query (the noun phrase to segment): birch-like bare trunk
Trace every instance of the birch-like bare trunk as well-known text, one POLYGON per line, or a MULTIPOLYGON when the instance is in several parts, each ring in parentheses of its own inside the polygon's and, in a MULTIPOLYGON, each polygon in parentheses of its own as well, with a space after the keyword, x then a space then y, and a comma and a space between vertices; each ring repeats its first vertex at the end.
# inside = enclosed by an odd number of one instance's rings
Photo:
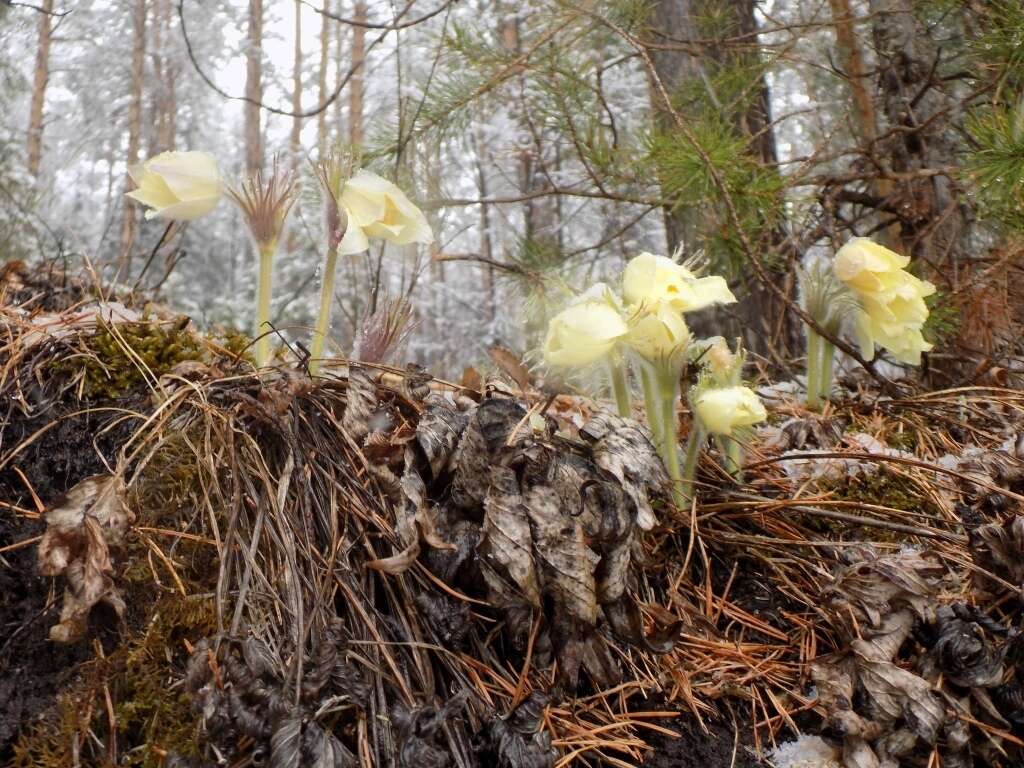
POLYGON ((262 74, 262 50, 263 4, 262 0, 249 0, 249 15, 247 29, 247 61, 245 94, 246 98, 244 117, 245 147, 245 161, 247 175, 251 176, 262 169, 264 151, 260 117, 260 107, 263 95, 262 74))
POLYGON ((45 94, 49 78, 49 59, 52 35, 52 18, 53 0, 43 0, 42 6, 43 12, 39 14, 38 37, 27 140, 27 156, 28 170, 33 176, 37 176, 40 170, 42 155, 42 142, 44 118, 45 94))
MULTIPOLYGON (((349 141, 356 149, 362 144, 364 136, 364 91, 365 47, 366 32, 365 27, 357 25, 353 27, 352 42, 351 65, 353 69, 353 75, 349 82, 349 141)), ((357 0, 354 11, 354 18, 356 22, 366 23, 368 11, 366 3, 361 0, 357 0)))
MULTIPOLYGON (((328 95, 328 76, 330 37, 330 33, 332 21, 326 14, 330 9, 330 0, 323 0, 322 9, 325 13, 322 17, 320 40, 320 51, 318 81, 318 105, 324 105, 328 95)), ((324 106, 317 115, 317 147, 321 157, 325 155, 328 143, 327 128, 327 117, 328 109, 324 106)))
MULTIPOLYGON (((126 160, 129 167, 138 163, 142 136, 142 110, 144 71, 146 48, 146 28, 148 12, 147 0, 135 0, 132 7, 132 19, 133 37, 128 124, 128 143, 126 160)), ((132 251, 137 230, 138 208, 125 198, 123 212, 120 254, 118 264, 118 273, 121 279, 128 279, 131 274, 132 251)), ((126 177, 126 189, 131 183, 130 178, 126 177)))
POLYGON ((295 0, 294 7, 294 23, 295 37, 293 59, 292 110, 293 114, 290 138, 290 148, 293 170, 298 167, 301 155, 301 140, 302 118, 298 115, 302 110, 302 72, 303 58, 301 40, 302 29, 301 20, 302 0, 295 0))

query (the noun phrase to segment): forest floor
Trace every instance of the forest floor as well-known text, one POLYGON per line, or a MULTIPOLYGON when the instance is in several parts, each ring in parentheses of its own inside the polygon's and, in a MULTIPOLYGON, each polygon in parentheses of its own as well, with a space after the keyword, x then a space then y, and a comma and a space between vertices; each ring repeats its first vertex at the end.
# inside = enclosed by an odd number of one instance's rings
POLYGON ((606 765, 701 766, 779 766, 1019 765, 1024 757, 1024 641, 1020 632, 1024 575, 1024 392, 992 387, 881 395, 867 383, 851 381, 824 413, 811 413, 784 385, 762 389, 772 416, 746 447, 747 467, 741 482, 725 474, 711 450, 702 459, 699 502, 678 510, 665 499, 662 470, 641 426, 586 398, 521 391, 498 376, 451 385, 416 369, 340 360, 312 379, 298 357, 257 375, 241 337, 203 335, 169 311, 106 298, 64 274, 10 263, 0 271, 0 764, 18 766, 533 766, 606 765))

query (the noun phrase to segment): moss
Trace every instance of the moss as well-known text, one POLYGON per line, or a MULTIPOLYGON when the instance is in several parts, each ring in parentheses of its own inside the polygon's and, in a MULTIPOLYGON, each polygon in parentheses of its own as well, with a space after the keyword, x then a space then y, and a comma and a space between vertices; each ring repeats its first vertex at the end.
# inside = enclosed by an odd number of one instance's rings
POLYGON ((186 640, 193 643, 215 632, 214 602, 208 597, 197 598, 172 595, 158 601, 149 623, 140 634, 112 653, 81 665, 79 681, 61 695, 51 713, 22 734, 14 746, 11 768, 62 768, 73 764, 135 766, 142 768, 160 768, 171 749, 184 757, 197 756, 196 735, 199 720, 184 689, 172 685, 182 676, 187 657, 186 640), (116 760, 108 762, 110 725, 107 714, 112 708, 116 730, 116 760), (104 742, 102 746, 81 736, 90 730, 104 742), (77 763, 73 757, 72 747, 77 739, 81 745, 77 763))
POLYGON ((193 334, 187 331, 187 318, 184 324, 170 325, 153 321, 119 324, 115 327, 102 324, 93 335, 81 337, 84 348, 80 353, 56 359, 49 365, 50 373, 60 376, 83 375, 83 394, 90 399, 117 399, 150 381, 150 375, 157 378, 169 372, 181 361, 200 359, 202 349, 193 334))
MULTIPOLYGON (((937 516, 941 515, 941 510, 928 498, 911 478, 882 468, 872 474, 847 477, 836 480, 825 480, 819 483, 819 490, 844 501, 881 506, 904 511, 937 516)), ((888 542, 900 542, 906 539, 907 534, 872 527, 864 529, 870 539, 888 542)), ((856 527, 849 523, 821 518, 817 522, 822 531, 832 534, 843 534, 856 527)))
POLYGON ((237 330, 226 330, 218 339, 221 346, 231 354, 243 360, 250 362, 254 362, 253 349, 253 339, 247 335, 237 330))

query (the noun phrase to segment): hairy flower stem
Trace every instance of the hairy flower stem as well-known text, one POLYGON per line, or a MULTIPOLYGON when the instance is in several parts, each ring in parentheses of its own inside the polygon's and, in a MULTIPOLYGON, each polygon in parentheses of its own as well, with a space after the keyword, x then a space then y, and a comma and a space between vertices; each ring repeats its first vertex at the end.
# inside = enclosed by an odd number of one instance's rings
POLYGON ((338 252, 336 247, 328 249, 326 263, 322 281, 319 312, 311 344, 309 370, 311 375, 316 375, 320 368, 323 349, 328 330, 333 297, 333 290, 338 252))
POLYGON ((646 412, 655 447, 661 451, 663 421, 661 414, 661 401, 655 381, 655 375, 648 365, 640 364, 640 375, 646 412))
POLYGON ((706 436, 706 431, 698 418, 694 415, 690 432, 686 445, 684 462, 682 472, 682 481, 681 492, 686 502, 691 501, 695 494, 695 478, 700 456, 700 452, 706 436))
POLYGON ((835 345, 822 337, 820 340, 820 373, 819 384, 820 396, 822 400, 827 401, 830 399, 832 387, 833 366, 835 353, 835 345))
POLYGON ((805 326, 807 341, 807 361, 806 365, 807 377, 807 408, 817 411, 821 406, 821 362, 822 340, 818 333, 808 326, 805 326))
POLYGON ((271 329, 269 325, 270 319, 272 280, 272 270, 273 258, 276 248, 276 242, 267 242, 258 244, 260 263, 257 304, 257 311, 255 333, 257 339, 255 347, 255 356, 257 368, 266 365, 270 358, 271 346, 271 329))
POLYGON ((662 426, 660 449, 672 486, 672 498, 677 507, 684 507, 688 500, 683 491, 683 477, 680 470, 675 403, 678 397, 679 387, 679 371, 670 365, 656 370, 657 386, 660 399, 662 426))
POLYGON ((631 416, 631 403, 626 373, 626 369, 624 361, 622 359, 609 361, 609 373, 611 384, 616 402, 618 413, 621 417, 628 418, 631 416))

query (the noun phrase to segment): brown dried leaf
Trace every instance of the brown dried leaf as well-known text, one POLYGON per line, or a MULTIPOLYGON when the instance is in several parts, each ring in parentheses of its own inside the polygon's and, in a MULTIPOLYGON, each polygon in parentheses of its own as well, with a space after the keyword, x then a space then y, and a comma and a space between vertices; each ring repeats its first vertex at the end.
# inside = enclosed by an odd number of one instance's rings
POLYGON ((854 641, 852 648, 857 657, 857 671, 859 683, 866 693, 874 719, 887 724, 903 718, 915 735, 929 745, 933 745, 946 718, 944 707, 926 680, 887 661, 872 661, 870 648, 864 655, 862 641, 854 641))
POLYGON ((554 597, 557 611, 584 627, 595 627, 597 620, 597 605, 594 573, 600 557, 586 545, 581 526, 576 519, 562 513, 557 496, 550 487, 536 485, 525 494, 524 500, 532 531, 535 555, 541 564, 545 590, 554 597))
POLYGON ((507 348, 500 345, 493 345, 488 351, 489 356, 494 364, 514 381, 522 392, 529 389, 533 381, 533 376, 523 363, 519 356, 507 348))
POLYGON ((490 484, 490 467, 498 453, 504 449, 511 439, 517 446, 530 437, 530 429, 520 429, 513 439, 513 434, 525 418, 526 412, 518 403, 506 398, 491 398, 473 410, 453 458, 455 473, 452 490, 452 498, 456 505, 465 509, 479 509, 487 495, 490 484))
POLYGON ((642 530, 650 530, 658 523, 650 504, 650 493, 661 493, 668 482, 667 474, 646 430, 638 422, 605 412, 599 412, 594 414, 580 430, 580 436, 592 443, 592 456, 595 464, 615 477, 634 504, 637 524, 642 530))
MULTIPOLYGON (((491 469, 490 484, 484 503, 483 539, 479 551, 486 578, 488 569, 498 570, 502 575, 507 574, 521 594, 521 600, 536 608, 540 608, 541 596, 533 550, 530 521, 519 490, 518 478, 513 470, 502 466, 496 466, 491 469)), ((503 579, 491 586, 500 592, 503 579)))
POLYGON ((371 431, 370 423, 378 404, 376 392, 376 375, 373 370, 355 363, 350 363, 348 373, 348 383, 346 405, 342 418, 342 427, 358 445, 371 431))
POLYGON ((109 605, 121 616, 126 605, 111 578, 113 568, 110 557, 110 547, 120 546, 133 516, 126 503, 124 483, 119 476, 87 477, 67 492, 61 504, 45 512, 47 528, 40 543, 38 553, 39 570, 44 575, 55 576, 64 574, 68 583, 65 590, 60 622, 50 630, 51 640, 68 644, 83 636, 90 610, 101 601, 109 605))
POLYGON ((877 627, 885 615, 902 607, 910 606, 920 617, 925 618, 930 602, 939 587, 938 579, 946 571, 942 565, 922 557, 919 552, 909 550, 893 554, 880 556, 872 552, 865 553, 865 559, 843 568, 837 575, 834 583, 822 591, 822 600, 833 607, 850 606, 877 627))
POLYGON ((417 426, 415 440, 430 470, 432 479, 436 479, 449 469, 449 463, 455 453, 457 445, 469 420, 469 415, 456 409, 444 400, 438 398, 428 404, 421 416, 417 426))

